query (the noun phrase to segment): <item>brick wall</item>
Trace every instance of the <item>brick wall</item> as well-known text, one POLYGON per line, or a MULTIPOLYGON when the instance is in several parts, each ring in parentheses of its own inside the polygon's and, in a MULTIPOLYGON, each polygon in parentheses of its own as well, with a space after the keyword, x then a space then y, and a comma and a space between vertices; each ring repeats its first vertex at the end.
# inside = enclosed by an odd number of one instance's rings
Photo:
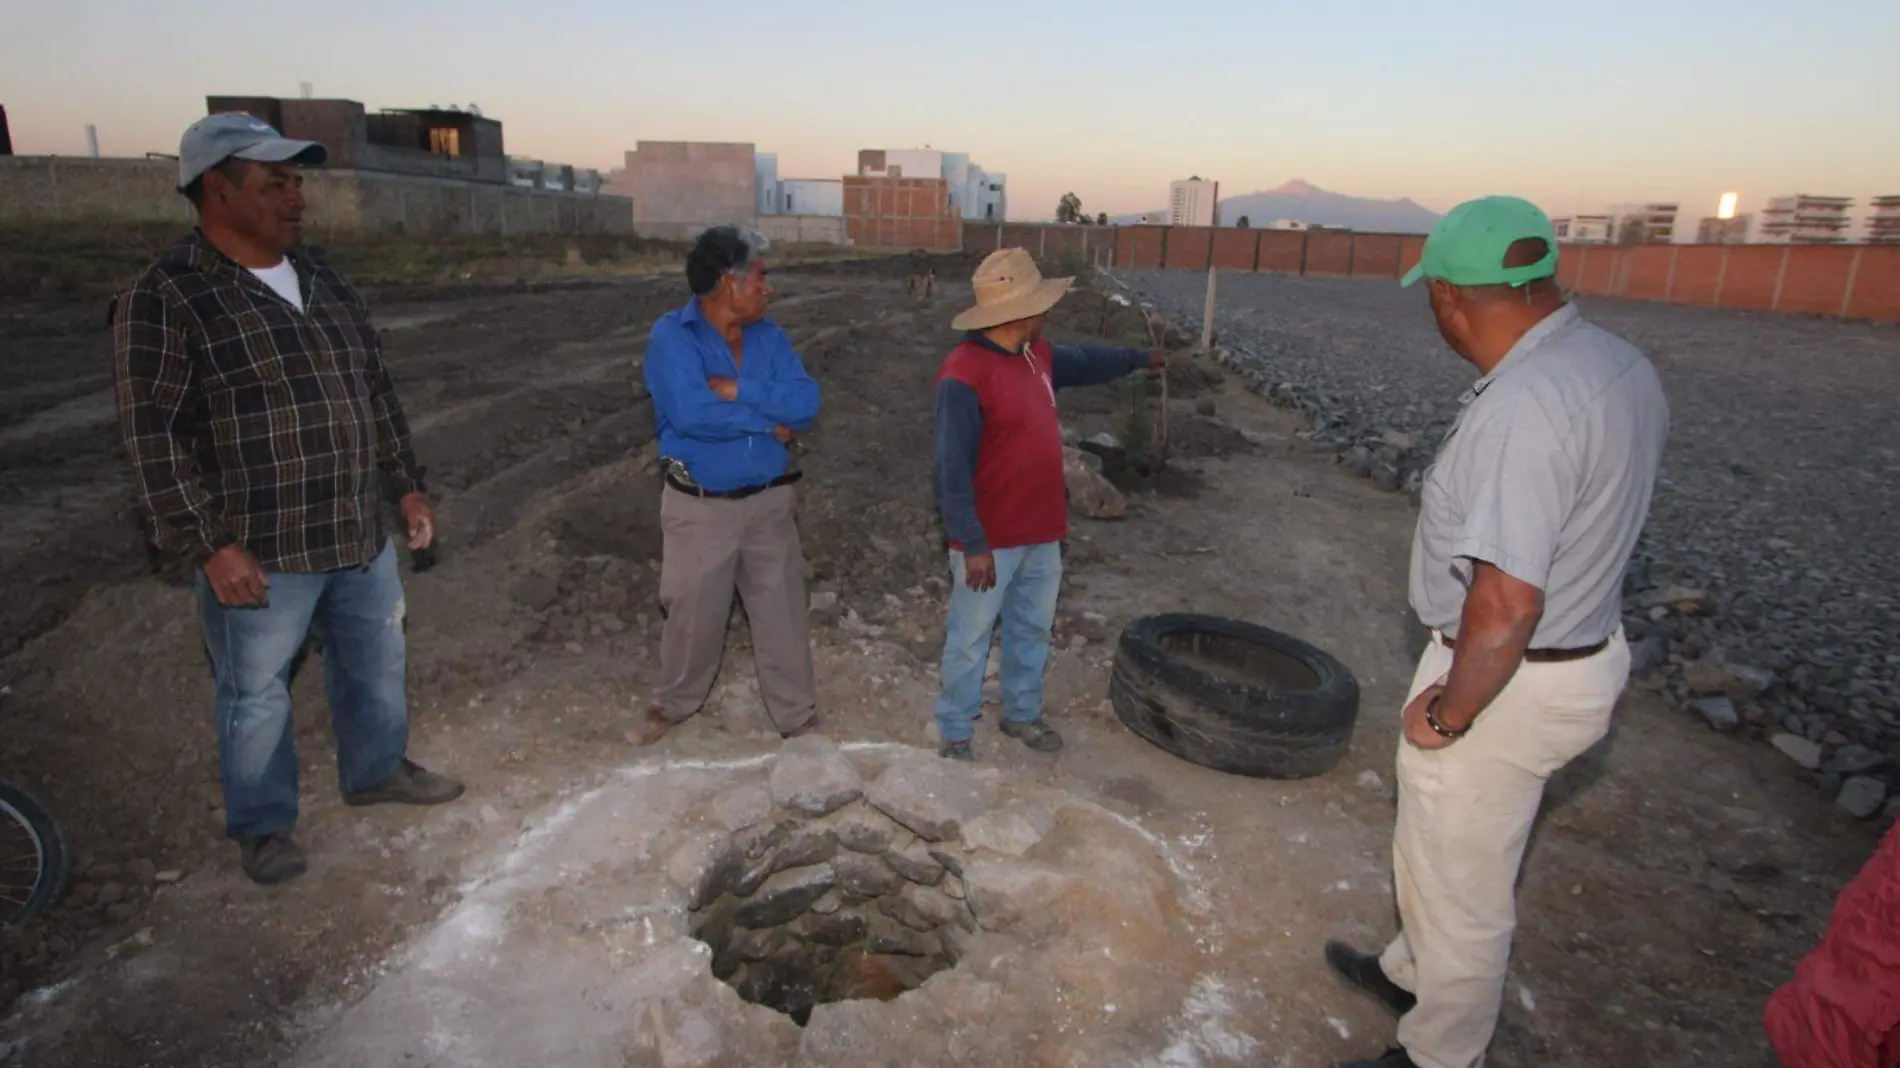
POLYGON ((844 218, 848 235, 854 246, 869 249, 906 250, 911 249, 960 250, 965 225, 950 204, 947 182, 940 178, 845 176, 843 182, 844 218))
MULTIPOLYGON (((1743 245, 1564 245, 1560 253, 1559 283, 1576 293, 1707 306, 1900 322, 1900 247, 1743 245)), ((1012 246, 1025 248, 1043 258, 1081 251, 1096 266, 1237 271, 1396 279, 1420 260, 1424 236, 1325 230, 1300 231, 1148 226, 1095 227, 970 222, 964 225, 964 247, 981 253, 1012 246)))

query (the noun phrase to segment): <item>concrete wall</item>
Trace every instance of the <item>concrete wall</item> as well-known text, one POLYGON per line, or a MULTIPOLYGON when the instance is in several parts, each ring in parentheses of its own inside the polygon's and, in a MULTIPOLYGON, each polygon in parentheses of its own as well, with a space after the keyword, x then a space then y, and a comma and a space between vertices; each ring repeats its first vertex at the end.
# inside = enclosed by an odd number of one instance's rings
MULTIPOLYGON (((1886 246, 1563 244, 1557 278, 1566 289, 1576 293, 1717 307, 1900 322, 1900 247, 1886 246)), ((1061 256, 1081 254, 1095 266, 1180 269, 1397 278, 1418 261, 1425 240, 1422 236, 1315 229, 1295 231, 1192 227, 1127 226, 1110 228, 1040 224, 964 224, 964 249, 984 254, 1000 247, 1026 247, 1048 266, 1060 266, 1061 256)))
MULTIPOLYGON (((327 167, 305 170, 306 222, 311 228, 419 233, 630 233, 633 229, 632 206, 625 198, 576 194, 453 179, 444 179, 327 167)), ((0 220, 88 218, 190 222, 195 218, 189 204, 175 190, 177 164, 166 160, 39 157, 0 157, 0 220)))
POLYGON ((176 192, 177 164, 171 161, 138 159, 31 156, 0 157, 0 220, 67 219, 99 217, 190 222, 196 217, 188 202, 176 192))
POLYGON ((780 201, 775 212, 797 215, 829 216, 842 217, 844 213, 843 182, 837 179, 784 179, 779 182, 780 201))
POLYGON ((711 226, 725 224, 753 225, 758 217, 757 178, 752 143, 677 142, 640 142, 626 156, 626 168, 615 175, 611 192, 632 198, 635 229, 645 236, 670 237, 693 234, 711 226))
POLYGON ((763 215, 756 222, 757 230, 776 243, 785 244, 818 244, 845 245, 850 244, 846 229, 846 220, 840 215, 827 216, 811 215, 779 215, 763 215))

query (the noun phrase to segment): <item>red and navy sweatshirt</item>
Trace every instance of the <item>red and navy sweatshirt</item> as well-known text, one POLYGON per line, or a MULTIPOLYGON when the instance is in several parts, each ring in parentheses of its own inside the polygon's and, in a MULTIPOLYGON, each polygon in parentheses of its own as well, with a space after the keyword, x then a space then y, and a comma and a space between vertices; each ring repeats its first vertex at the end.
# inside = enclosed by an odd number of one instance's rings
POLYGON ((1062 540, 1068 532, 1062 437, 1056 403, 1057 389, 1107 383, 1147 366, 1151 357, 1146 350, 1082 346, 1054 346, 1041 339, 1017 354, 973 331, 944 360, 937 377, 935 401, 935 468, 939 505, 951 547, 971 555, 1062 540))

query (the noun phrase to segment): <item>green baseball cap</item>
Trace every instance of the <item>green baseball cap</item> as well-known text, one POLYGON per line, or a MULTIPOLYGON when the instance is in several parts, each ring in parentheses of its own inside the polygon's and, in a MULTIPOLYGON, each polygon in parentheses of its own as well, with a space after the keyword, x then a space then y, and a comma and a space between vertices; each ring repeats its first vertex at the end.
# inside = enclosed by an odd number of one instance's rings
POLYGON ((1402 277, 1401 286, 1411 286, 1422 278, 1438 279, 1457 286, 1505 285, 1518 286, 1556 274, 1559 251, 1554 229, 1548 216, 1532 203, 1513 196, 1490 196, 1461 203, 1450 211, 1436 226, 1425 243, 1419 263, 1402 277), (1504 267, 1507 250, 1514 242, 1532 237, 1546 241, 1549 252, 1533 264, 1517 267, 1504 267))

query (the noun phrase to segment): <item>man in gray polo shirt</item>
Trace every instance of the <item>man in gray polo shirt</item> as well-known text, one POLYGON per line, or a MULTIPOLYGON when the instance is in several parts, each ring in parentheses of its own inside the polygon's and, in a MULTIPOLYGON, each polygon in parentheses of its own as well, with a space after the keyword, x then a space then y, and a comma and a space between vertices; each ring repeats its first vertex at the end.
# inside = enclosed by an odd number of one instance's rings
POLYGON ((1614 705, 1628 678, 1630 653, 1621 630, 1621 577, 1647 515, 1668 428, 1668 409, 1655 370, 1638 349, 1585 321, 1556 284, 1558 245, 1548 217, 1523 199, 1488 196, 1456 207, 1435 229, 1406 285, 1425 279, 1438 328, 1451 348, 1481 372, 1425 481, 1411 561, 1410 601, 1433 637, 1420 660, 1402 716, 1393 871, 1402 931, 1379 957, 1330 942, 1326 960, 1336 971, 1401 1015, 1397 1047, 1376 1060, 1344 1062, 1337 1068, 1476 1068, 1494 1034, 1515 923, 1514 884, 1547 778, 1606 735, 1614 705))

